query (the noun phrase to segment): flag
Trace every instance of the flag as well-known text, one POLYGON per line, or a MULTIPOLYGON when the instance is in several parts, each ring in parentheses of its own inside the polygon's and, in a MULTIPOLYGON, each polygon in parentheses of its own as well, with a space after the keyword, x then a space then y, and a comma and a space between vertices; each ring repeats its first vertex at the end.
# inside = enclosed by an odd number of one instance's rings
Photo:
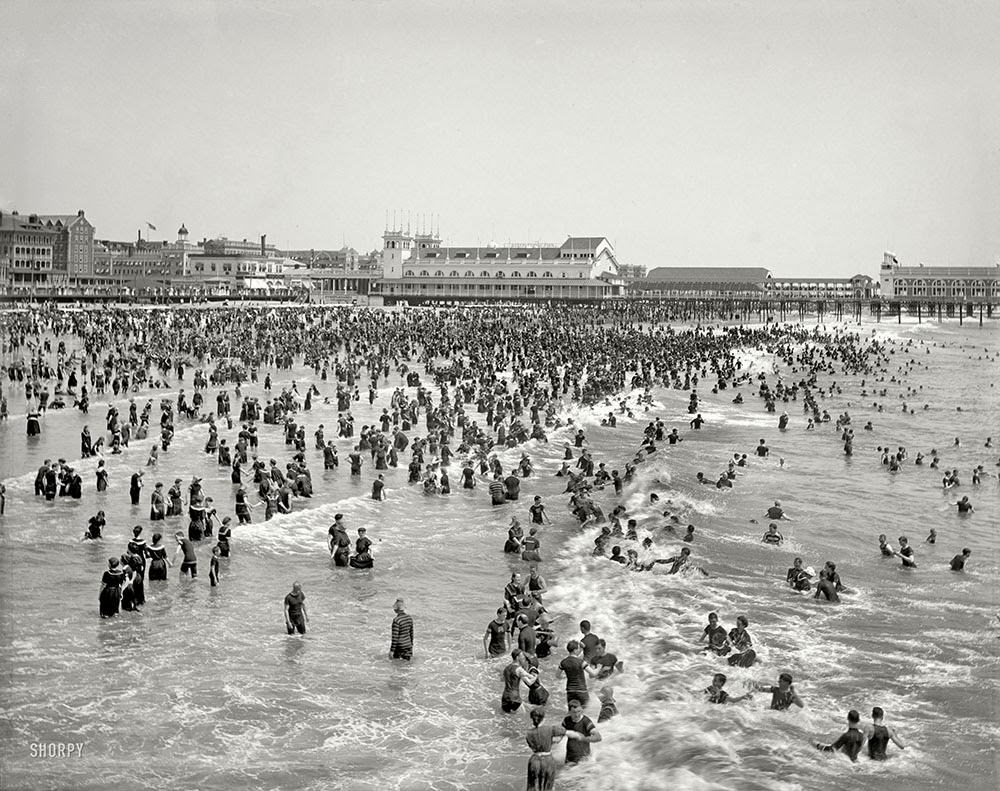
POLYGON ((148 221, 146 221, 147 228, 154 231, 158 229, 153 225, 153 224, 148 221))

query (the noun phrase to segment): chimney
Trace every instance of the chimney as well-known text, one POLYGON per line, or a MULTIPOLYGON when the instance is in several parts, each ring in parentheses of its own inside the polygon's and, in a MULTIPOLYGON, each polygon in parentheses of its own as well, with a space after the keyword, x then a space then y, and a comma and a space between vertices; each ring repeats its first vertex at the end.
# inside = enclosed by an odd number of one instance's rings
POLYGON ((84 210, 80 209, 82 210, 78 210, 77 216, 82 218, 83 216, 84 218, 84 210))
POLYGON ((29 216, 29 223, 33 224, 37 224, 39 222, 37 214, 32 214, 30 215, 29 216))
POLYGON ((265 247, 266 249, 266 234, 261 235, 261 243, 260 241, 261 249, 261 255, 263 258, 266 254, 265 247))

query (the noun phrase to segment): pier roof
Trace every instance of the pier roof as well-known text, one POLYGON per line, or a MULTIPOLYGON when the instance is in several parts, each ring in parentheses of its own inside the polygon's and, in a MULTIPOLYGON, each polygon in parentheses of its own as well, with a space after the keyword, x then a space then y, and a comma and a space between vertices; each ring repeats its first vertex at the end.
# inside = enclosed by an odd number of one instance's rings
POLYGON ((769 270, 765 268, 753 267, 657 267, 650 271, 645 278, 645 282, 651 283, 731 283, 762 284, 769 278, 769 270))

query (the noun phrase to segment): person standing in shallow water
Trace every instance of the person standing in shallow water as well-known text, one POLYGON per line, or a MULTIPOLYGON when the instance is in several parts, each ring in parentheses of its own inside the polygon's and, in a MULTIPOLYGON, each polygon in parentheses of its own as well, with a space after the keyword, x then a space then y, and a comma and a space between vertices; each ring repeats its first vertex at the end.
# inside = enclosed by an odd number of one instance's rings
POLYGON ((526 733, 525 739, 532 752, 527 765, 527 791, 552 791, 556 776, 556 765, 551 753, 552 745, 565 737, 572 739, 580 738, 578 731, 568 731, 560 725, 550 725, 542 724, 547 712, 542 705, 531 710, 530 716, 533 727, 526 733))
POLYGON ((139 505, 143 473, 142 471, 138 471, 131 476, 130 485, 130 496, 132 505, 139 505))
POLYGON ((297 580, 292 587, 292 591, 285 596, 284 603, 284 614, 287 633, 292 636, 296 631, 300 634, 305 634, 308 621, 308 615, 304 601, 305 595, 302 591, 301 585, 297 580))
POLYGON ((108 570, 104 572, 99 593, 99 609, 101 618, 108 618, 113 617, 119 613, 121 600, 121 589, 125 579, 125 575, 120 566, 120 559, 111 557, 108 562, 108 570))
POLYGON ((149 581, 165 581, 167 578, 167 569, 170 564, 170 561, 167 555, 167 549, 161 543, 162 535, 159 533, 154 533, 152 537, 152 544, 146 548, 146 552, 149 559, 148 576, 149 581))
POLYGON ((329 529, 328 546, 332 557, 336 566, 347 566, 349 562, 351 542, 343 523, 343 514, 339 513, 335 515, 335 520, 329 529))
POLYGON ((413 646, 413 618, 405 612, 403 599, 399 598, 395 601, 393 609, 396 614, 392 622, 391 633, 390 658, 410 660, 412 656, 413 646))

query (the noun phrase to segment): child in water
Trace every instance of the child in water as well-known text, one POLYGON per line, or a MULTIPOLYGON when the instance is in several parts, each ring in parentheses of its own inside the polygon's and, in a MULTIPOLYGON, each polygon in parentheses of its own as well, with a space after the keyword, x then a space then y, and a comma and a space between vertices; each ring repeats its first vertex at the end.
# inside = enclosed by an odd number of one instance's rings
POLYGON ((221 548, 217 543, 212 549, 212 556, 210 560, 210 565, 209 576, 211 587, 215 587, 219 585, 220 574, 219 568, 220 566, 221 548))

